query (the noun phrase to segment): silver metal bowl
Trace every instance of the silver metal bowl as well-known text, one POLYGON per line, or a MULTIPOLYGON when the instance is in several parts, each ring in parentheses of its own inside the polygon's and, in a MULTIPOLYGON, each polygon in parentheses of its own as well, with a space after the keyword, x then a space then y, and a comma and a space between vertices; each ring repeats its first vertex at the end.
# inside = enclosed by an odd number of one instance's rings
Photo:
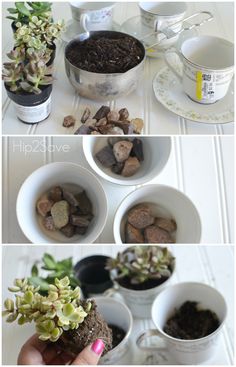
POLYGON ((144 63, 146 54, 145 49, 142 43, 134 37, 131 36, 124 33, 113 31, 92 31, 81 34, 68 43, 65 49, 65 67, 67 76, 70 82, 80 95, 90 99, 103 101, 116 99, 129 94, 136 89, 139 81, 142 76, 144 68, 144 63), (81 69, 71 64, 67 58, 67 51, 71 48, 75 41, 83 41, 92 36, 96 36, 115 38, 130 37, 137 41, 143 52, 143 56, 139 64, 124 73, 119 73, 107 74, 91 72, 81 69))

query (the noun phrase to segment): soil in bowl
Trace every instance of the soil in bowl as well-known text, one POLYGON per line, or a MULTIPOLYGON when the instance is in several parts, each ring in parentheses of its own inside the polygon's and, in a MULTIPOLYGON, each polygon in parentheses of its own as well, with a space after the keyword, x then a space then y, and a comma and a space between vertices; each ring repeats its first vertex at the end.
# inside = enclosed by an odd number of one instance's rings
POLYGON ((36 210, 38 215, 39 223, 43 231, 50 237, 61 242, 67 238, 71 238, 77 236, 82 236, 87 233, 91 225, 94 216, 93 213, 93 206, 85 190, 79 186, 74 184, 64 184, 52 187, 39 198, 36 204, 36 210))
POLYGON ((218 318, 216 314, 210 310, 206 309, 200 309, 197 302, 187 301, 182 304, 180 308, 176 310, 173 316, 169 318, 164 327, 164 331, 169 335, 175 338, 179 339, 190 340, 199 339, 204 337, 212 333, 219 327, 220 323, 218 318))
MULTIPOLYGON (((120 279, 116 281, 120 284, 119 285, 127 289, 135 290, 139 291, 140 290, 147 290, 159 286, 163 283, 169 278, 167 277, 162 276, 161 278, 157 279, 149 279, 146 281, 142 283, 135 284, 131 283, 131 279, 129 277, 125 277, 121 279, 120 279)), ((171 270, 172 273, 172 269, 168 269, 171 270)))
POLYGON ((92 35, 87 39, 83 41, 76 39, 72 41, 69 48, 66 53, 66 57, 71 64, 76 67, 91 72, 108 74, 117 73, 123 73, 131 69, 140 63, 144 57, 144 52, 138 40, 125 34, 117 33, 116 37, 103 35, 92 35))
POLYGON ((126 334, 126 332, 121 328, 117 326, 112 324, 108 324, 108 325, 112 332, 112 349, 114 349, 117 345, 121 344, 120 343, 124 338, 126 334))

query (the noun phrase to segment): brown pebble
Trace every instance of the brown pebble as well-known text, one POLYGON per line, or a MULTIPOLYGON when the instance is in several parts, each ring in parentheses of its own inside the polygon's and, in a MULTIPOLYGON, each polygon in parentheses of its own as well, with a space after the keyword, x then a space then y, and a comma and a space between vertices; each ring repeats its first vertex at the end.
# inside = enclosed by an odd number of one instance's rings
POLYGON ((100 126, 98 128, 99 132, 104 135, 109 134, 110 130, 115 126, 111 124, 106 124, 108 125, 100 126))
POLYGON ((83 125, 82 125, 76 130, 74 134, 77 135, 89 135, 91 134, 91 130, 89 126, 86 126, 85 124, 83 125))
POLYGON ((116 174, 121 174, 122 171, 124 166, 124 162, 117 162, 116 164, 111 167, 112 172, 116 174))
POLYGON ((54 221, 53 220, 52 216, 47 216, 49 217, 45 217, 43 220, 43 225, 45 228, 46 229, 50 231, 54 231, 55 229, 54 221))
POLYGON ((82 123, 84 124, 89 118, 91 114, 91 112, 89 108, 87 107, 86 107, 82 115, 81 119, 81 123, 82 123))
POLYGON ((83 235, 86 234, 88 227, 80 227, 76 226, 75 229, 75 234, 83 235))
POLYGON ((71 115, 67 115, 69 116, 64 117, 63 124, 64 127, 68 127, 67 128, 75 125, 76 119, 71 115))
POLYGON ((55 227, 59 229, 63 227, 68 224, 69 218, 69 205, 67 201, 63 200, 58 202, 57 202, 52 206, 51 211, 51 215, 52 215, 55 227))
POLYGON ((162 229, 156 226, 152 225, 147 227, 146 227, 144 231, 145 241, 147 243, 172 243, 174 242, 171 237, 169 233, 162 229))
POLYGON ((110 167, 117 163, 114 155, 113 152, 112 148, 110 146, 106 146, 100 150, 95 156, 101 164, 105 167, 110 167))
POLYGON ((86 126, 90 127, 94 127, 97 122, 97 121, 98 120, 94 119, 89 118, 84 124, 86 126))
POLYGON ((133 125, 134 129, 134 133, 139 134, 141 134, 144 124, 143 120, 140 118, 134 118, 136 119, 132 119, 130 123, 131 124, 133 125))
POLYGON ((157 226, 162 229, 170 233, 175 231, 177 228, 176 222, 172 219, 160 218, 156 218, 154 224, 156 226, 157 226))
POLYGON ((80 193, 76 195, 75 196, 78 202, 79 210, 80 210, 82 214, 91 214, 92 212, 92 204, 86 193, 86 191, 85 190, 80 193))
POLYGON ((120 116, 118 111, 113 110, 109 112, 106 117, 107 117, 107 120, 110 121, 115 120, 115 121, 119 120, 119 118, 120 116))
POLYGON ((54 202, 61 201, 62 199, 62 188, 60 186, 56 186, 52 188, 51 188, 49 192, 49 198, 54 202))
POLYGON ((125 243, 144 243, 144 237, 141 231, 141 230, 138 229, 134 227, 129 223, 126 224, 125 235, 125 243))
POLYGON ((90 223, 90 221, 85 217, 76 215, 72 215, 71 218, 71 224, 75 226, 84 227, 88 227, 90 223))
POLYGON ((63 190, 63 196, 64 200, 66 200, 70 205, 74 206, 78 206, 78 202, 75 197, 74 194, 73 194, 70 192, 64 189, 63 190))
POLYGON ((129 113, 127 109, 128 108, 122 108, 119 112, 119 120, 122 121, 127 120, 129 117, 129 113))
POLYGON ((107 135, 124 135, 124 131, 120 128, 117 126, 113 126, 115 127, 110 128, 107 133, 107 135))
POLYGON ((39 214, 44 217, 50 212, 53 205, 53 201, 48 199, 49 198, 45 195, 43 195, 37 202, 36 207, 39 214))
POLYGON ((107 125, 107 119, 105 118, 101 118, 103 119, 98 120, 95 125, 97 127, 103 126, 107 125))
POLYGON ((121 173, 122 176, 126 177, 130 177, 134 175, 139 169, 140 168, 140 164, 139 160, 135 157, 129 157, 125 162, 124 167, 121 173))
POLYGON ((143 146, 142 141, 141 139, 136 138, 132 140, 133 144, 133 147, 131 153, 132 156, 136 156, 140 162, 144 160, 143 146))
POLYGON ((113 124, 118 127, 122 129, 125 135, 132 135, 134 131, 134 127, 129 121, 125 120, 126 121, 112 121, 113 124))
POLYGON ((73 225, 69 223, 64 227, 59 230, 67 237, 70 238, 74 236, 75 232, 75 226, 73 226, 73 225))
POLYGON ((153 224, 155 218, 151 215, 151 211, 148 205, 143 204, 139 204, 135 206, 128 212, 128 222, 136 228, 141 229, 142 229, 153 224))
POLYGON ((101 106, 100 108, 93 117, 93 119, 99 120, 107 116, 107 115, 110 111, 110 108, 107 106, 101 106))
POLYGON ((118 162, 123 162, 128 159, 129 156, 133 146, 132 142, 124 140, 121 140, 114 144, 113 148, 113 152, 116 160, 118 162))

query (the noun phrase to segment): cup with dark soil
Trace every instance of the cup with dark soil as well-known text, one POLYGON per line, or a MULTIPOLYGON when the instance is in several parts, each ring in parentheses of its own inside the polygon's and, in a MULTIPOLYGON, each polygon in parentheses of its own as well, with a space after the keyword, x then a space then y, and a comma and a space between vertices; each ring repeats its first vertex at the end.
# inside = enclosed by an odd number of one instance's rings
POLYGON ((114 284, 113 292, 119 292, 132 312, 133 316, 140 318, 151 318, 151 308, 153 301, 158 294, 165 288, 172 276, 175 268, 175 259, 171 253, 167 248, 156 246, 132 246, 117 254, 116 258, 108 260, 107 267, 110 271, 114 284))
POLYGON ((145 49, 141 42, 135 38, 127 34, 114 31, 92 31, 80 35, 67 44, 65 51, 65 66, 68 79, 80 95, 91 99, 104 100, 115 99, 130 93, 138 86, 138 82, 143 72, 145 56, 145 49))
POLYGON ((128 307, 123 303, 116 300, 112 298, 106 297, 94 297, 99 311, 108 325, 112 331, 112 335, 113 339, 112 349, 101 358, 100 364, 107 364, 111 365, 116 364, 132 364, 132 351, 130 345, 130 336, 133 324, 133 320, 132 315, 128 307))
POLYGON ((109 271, 105 268, 109 257, 101 255, 94 255, 92 256, 86 257, 81 260, 76 264, 74 268, 75 270, 75 274, 79 281, 84 297, 87 298, 104 293, 107 289, 111 288, 113 284, 110 278, 109 271))
MULTIPOLYGON (((150 350, 143 343, 147 337, 154 336, 161 337, 165 342, 167 351, 173 359, 173 362, 180 364, 201 364, 213 358, 218 348, 218 342, 220 333, 226 317, 227 307, 223 296, 215 289, 205 284, 188 282, 190 283, 180 283, 172 286, 161 292, 156 298, 152 307, 152 319, 157 329, 147 331, 138 337, 137 344, 143 350, 150 350)), ((157 342, 155 350, 157 351, 161 349, 157 342)))

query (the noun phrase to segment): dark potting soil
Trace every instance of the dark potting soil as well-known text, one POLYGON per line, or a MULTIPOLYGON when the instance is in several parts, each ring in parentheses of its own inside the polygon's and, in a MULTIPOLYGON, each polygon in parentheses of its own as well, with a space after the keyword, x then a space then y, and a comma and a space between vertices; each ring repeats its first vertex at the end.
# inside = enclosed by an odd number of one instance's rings
POLYGON ((117 326, 112 324, 108 324, 109 327, 112 331, 112 349, 116 347, 124 338, 126 334, 124 330, 117 326))
POLYGON ((118 38, 106 38, 105 36, 98 38, 92 38, 92 35, 89 39, 82 41, 76 40, 72 42, 66 52, 66 57, 71 64, 81 69, 92 72, 109 74, 110 73, 122 73, 127 71, 139 64, 144 57, 144 52, 138 41, 131 37, 125 36, 118 38))
POLYGON ((96 305, 94 301, 91 301, 92 305, 92 311, 90 311, 88 315, 78 329, 71 330, 64 332, 60 338, 57 343, 59 348, 64 350, 68 353, 72 355, 76 355, 82 351, 85 347, 93 343, 97 339, 102 339, 105 344, 105 349, 103 355, 112 349, 112 331, 104 320, 102 316, 98 313, 96 305))
POLYGON ((186 301, 175 313, 167 322, 163 330, 169 335, 175 338, 189 340, 197 339, 202 338, 214 332, 219 326, 219 320, 216 314, 210 310, 199 310, 197 302, 186 301))
POLYGON ((126 277, 123 278, 118 280, 118 282, 122 287, 134 290, 145 290, 153 288, 160 285, 165 282, 168 278, 169 277, 162 277, 158 279, 150 279, 140 284, 133 284, 130 282, 130 278, 126 277))

